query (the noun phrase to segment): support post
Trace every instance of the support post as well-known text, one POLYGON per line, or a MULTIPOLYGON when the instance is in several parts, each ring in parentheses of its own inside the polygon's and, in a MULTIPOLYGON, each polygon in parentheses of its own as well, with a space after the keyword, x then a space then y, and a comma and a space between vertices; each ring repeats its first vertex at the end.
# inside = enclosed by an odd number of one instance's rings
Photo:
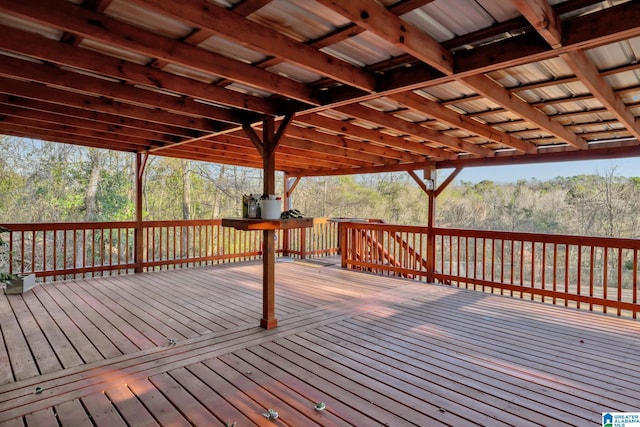
POLYGON ((436 185, 436 171, 435 164, 432 164, 424 170, 424 181, 419 178, 413 171, 408 171, 409 174, 427 195, 428 199, 428 222, 427 227, 428 231, 427 242, 427 257, 426 261, 427 275, 427 281, 432 282, 436 279, 434 278, 436 258, 436 241, 434 231, 435 227, 436 207, 436 198, 446 187, 452 183, 455 178, 462 171, 461 167, 456 168, 440 185, 436 185))
MULTIPOLYGON (((276 150, 293 116, 288 114, 282 121, 277 131, 275 129, 275 123, 273 118, 268 118, 263 121, 263 135, 261 139, 249 124, 242 125, 244 130, 260 154, 263 160, 263 194, 269 195, 275 193, 276 150)), ((276 230, 263 230, 263 314, 259 325, 267 330, 277 327, 277 320, 275 316, 275 236, 276 230)))
MULTIPOLYGON (((275 316, 275 230, 263 230, 263 315, 260 323, 262 328, 271 329, 277 327, 277 320, 275 316)), ((263 163, 264 174, 263 183, 263 194, 267 195, 274 194, 275 190, 275 144, 274 123, 273 119, 268 119, 263 122, 263 144, 264 148, 263 163)))
MULTIPOLYGON (((291 200, 289 192, 289 181, 290 179, 288 174, 285 171, 283 181, 283 210, 287 211, 291 209, 291 200)), ((290 229, 284 229, 282 235, 282 244, 283 256, 290 256, 289 252, 290 246, 289 247, 290 239, 290 229)))
POLYGON ((135 273, 143 273, 144 247, 144 240, 143 217, 143 182, 144 172, 148 157, 148 153, 136 153, 136 167, 135 171, 136 177, 135 219, 136 225, 134 235, 134 241, 135 249, 134 253, 135 269, 134 268, 135 273))

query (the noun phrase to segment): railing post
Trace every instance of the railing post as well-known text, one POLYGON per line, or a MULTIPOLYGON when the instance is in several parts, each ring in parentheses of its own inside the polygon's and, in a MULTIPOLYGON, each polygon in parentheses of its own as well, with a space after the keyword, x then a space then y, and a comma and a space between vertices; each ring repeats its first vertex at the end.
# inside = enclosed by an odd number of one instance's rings
POLYGON ((306 230, 308 229, 298 229, 300 233, 300 257, 301 259, 305 259, 307 255, 306 244, 307 239, 306 238, 306 230))
POLYGON ((347 222, 338 222, 338 232, 340 249, 341 257, 341 268, 347 268, 347 237, 346 228, 347 222))
MULTIPOLYGON (((436 194, 433 186, 426 192, 428 199, 428 222, 427 226, 428 230, 427 238, 426 277, 427 282, 435 282, 434 274, 435 272, 436 248, 436 240, 434 232, 435 224, 436 194)), ((435 169, 425 170, 425 174, 430 174, 426 177, 434 182, 435 182, 435 169)))
POLYGON ((135 273, 139 273, 143 272, 144 248, 143 217, 142 213, 143 199, 143 181, 144 171, 148 157, 148 153, 143 154, 138 152, 136 155, 136 196, 135 211, 136 222, 134 242, 135 248, 135 273))

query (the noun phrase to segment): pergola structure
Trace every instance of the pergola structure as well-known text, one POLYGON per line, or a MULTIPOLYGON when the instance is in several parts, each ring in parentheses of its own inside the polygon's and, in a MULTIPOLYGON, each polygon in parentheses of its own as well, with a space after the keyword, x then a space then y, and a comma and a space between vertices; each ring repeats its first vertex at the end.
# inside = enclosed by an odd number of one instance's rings
MULTIPOLYGON (((218 270, 214 281, 205 269, 161 272, 166 276, 105 277, 99 283, 81 280, 38 288, 22 296, 0 296, 3 338, 0 343, 0 422, 12 425, 178 425, 210 425, 235 419, 261 425, 271 422, 273 396, 287 425, 431 425, 597 425, 602 411, 637 410, 638 270, 640 250, 635 239, 597 239, 435 229, 435 198, 463 167, 639 156, 640 127, 640 1, 628 0, 0 0, 0 134, 136 153, 138 185, 136 221, 104 226, 126 236, 135 229, 136 256, 99 265, 63 266, 31 271, 45 277, 66 274, 143 270, 142 176, 149 154, 265 169, 264 193, 275 193, 275 172, 292 178, 406 170, 429 196, 429 226, 386 229, 382 224, 350 223, 351 246, 342 262, 409 277, 455 281, 500 291, 500 295, 466 293, 453 287, 433 286, 390 277, 361 276, 342 270, 302 271, 290 264, 280 290, 286 317, 278 329, 265 331, 252 325, 254 301, 263 300, 261 326, 270 329, 277 325, 274 310, 274 231, 283 224, 262 224, 263 287, 256 289, 254 265, 218 270), (503 292, 594 310, 594 306, 632 313, 633 321, 558 310, 521 301, 506 305, 503 292), (380 242, 386 238, 418 266, 390 262, 393 256, 380 242), (378 256, 374 261, 359 258, 358 244, 368 244, 378 256), (439 186, 432 185, 436 169, 455 169, 439 186), (440 272, 436 273, 436 238, 441 246, 440 272), (326 413, 319 412, 316 405, 329 397, 326 413), (605 273, 599 284, 593 273, 600 265, 605 273), (531 269, 528 284, 523 280, 525 264, 531 269), (623 259, 631 259, 632 271, 623 268, 623 259), (544 263, 553 258, 551 274, 544 263)), ((79 230, 61 229, 65 246, 73 247, 96 236, 85 231, 96 224, 81 224, 79 230)), ((47 229, 16 232, 23 238, 47 233, 47 229)), ((285 199, 296 185, 284 187, 285 199)))
POLYGON ((263 160, 252 128, 259 132, 265 122, 291 121, 276 148, 275 169, 291 176, 326 175, 567 160, 637 155, 640 130, 637 120, 640 101, 640 5, 634 1, 464 0, 339 1, 323 0, 191 0, 180 2, 165 0, 1 0, 0 5, 0 133, 95 147, 263 168, 263 160))
MULTIPOLYGON (((138 207, 141 203, 141 183, 148 154, 265 168, 264 194, 275 194, 275 171, 294 177, 394 171, 408 171, 429 196, 429 227, 433 227, 435 196, 466 166, 638 156, 640 88, 640 3, 631 1, 464 0, 339 1, 325 0, 192 0, 177 2, 170 0, 0 0, 0 133, 138 153, 138 207), (438 190, 432 186, 437 168, 456 168, 438 190), (427 183, 414 173, 422 169, 427 183)), ((273 256, 265 256, 263 326, 274 327, 273 256)), ((137 209, 137 270, 142 271, 142 212, 137 209)), ((274 230, 264 230, 264 242, 272 242, 274 230)), ((295 186, 284 188, 286 199, 295 186)), ((264 253, 274 254, 268 243, 264 253)))

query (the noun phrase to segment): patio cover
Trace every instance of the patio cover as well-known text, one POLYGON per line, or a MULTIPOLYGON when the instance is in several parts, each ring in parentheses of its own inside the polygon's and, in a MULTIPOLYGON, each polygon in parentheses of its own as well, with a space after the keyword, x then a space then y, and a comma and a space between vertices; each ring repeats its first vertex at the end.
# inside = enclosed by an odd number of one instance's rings
POLYGON ((263 168, 259 137, 263 124, 286 121, 275 155, 275 169, 293 176, 333 175, 372 172, 637 156, 640 107, 640 1, 456 0, 347 0, 184 0, 0 0, 0 133, 94 147, 263 168))

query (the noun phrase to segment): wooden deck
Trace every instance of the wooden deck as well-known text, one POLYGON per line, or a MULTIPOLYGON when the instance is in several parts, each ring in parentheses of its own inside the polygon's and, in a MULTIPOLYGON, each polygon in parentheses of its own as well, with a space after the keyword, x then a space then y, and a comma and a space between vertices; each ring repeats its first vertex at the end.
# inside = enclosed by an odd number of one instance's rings
POLYGON ((640 322, 438 285, 430 285, 342 270, 335 267, 296 262, 276 264, 278 328, 268 331, 257 327, 261 314, 261 263, 252 263, 79 280, 44 285, 22 296, 0 296, 0 426, 172 426, 261 425, 458 426, 601 425, 601 412, 640 411, 640 322), (271 408, 280 414, 272 422, 263 415, 271 408), (315 411, 316 402, 325 402, 326 411, 315 411))

